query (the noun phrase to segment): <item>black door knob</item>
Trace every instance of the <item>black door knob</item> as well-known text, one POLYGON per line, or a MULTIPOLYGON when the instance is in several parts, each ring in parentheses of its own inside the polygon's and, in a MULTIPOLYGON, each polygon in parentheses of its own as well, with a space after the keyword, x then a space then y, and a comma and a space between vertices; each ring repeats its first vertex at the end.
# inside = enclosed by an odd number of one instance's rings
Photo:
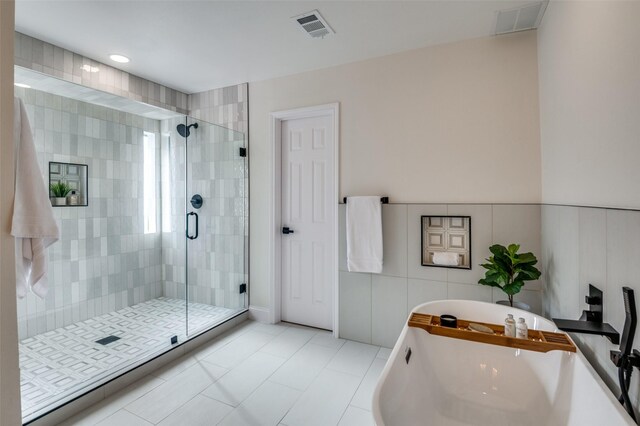
POLYGON ((282 233, 285 234, 293 234, 294 232, 294 230, 292 230, 288 227, 283 227, 282 229, 282 233))

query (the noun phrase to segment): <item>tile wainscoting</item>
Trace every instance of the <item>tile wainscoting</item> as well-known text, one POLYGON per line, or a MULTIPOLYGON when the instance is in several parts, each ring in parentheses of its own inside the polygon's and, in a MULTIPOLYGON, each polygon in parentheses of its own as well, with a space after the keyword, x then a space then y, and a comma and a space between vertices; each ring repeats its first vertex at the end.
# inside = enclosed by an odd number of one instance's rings
MULTIPOLYGON (((637 260, 640 256, 640 211, 581 207, 542 205, 542 240, 544 292, 543 314, 548 317, 578 319, 583 309, 589 308, 584 302, 590 283, 599 288, 604 292, 603 321, 609 323, 621 333, 624 322, 624 311, 622 287, 627 285, 640 293, 640 264, 637 260)), ((604 337, 572 334, 575 341, 594 368, 613 392, 618 395, 617 370, 609 358, 609 350, 618 350, 618 345, 614 345, 604 337)), ((638 377, 633 375, 630 390, 631 401, 638 401, 638 377)), ((636 348, 640 340, 640 330, 636 330, 635 338, 636 348)))
MULTIPOLYGON (((521 243, 522 250, 531 251, 541 259, 541 206, 537 204, 389 204, 382 206, 384 253, 384 266, 381 274, 352 273, 347 271, 346 256, 346 206, 342 203, 339 207, 339 231, 340 241, 339 260, 340 280, 339 333, 340 337, 386 347, 393 347, 411 309, 422 303, 442 299, 469 299, 490 302, 507 299, 501 291, 477 284, 485 270, 478 265, 490 255, 489 246, 495 244, 521 243), (471 216, 472 269, 468 270, 421 266, 421 215, 460 215, 471 216)), ((515 299, 529 304, 535 313, 542 313, 542 281, 527 282, 523 291, 515 299)))

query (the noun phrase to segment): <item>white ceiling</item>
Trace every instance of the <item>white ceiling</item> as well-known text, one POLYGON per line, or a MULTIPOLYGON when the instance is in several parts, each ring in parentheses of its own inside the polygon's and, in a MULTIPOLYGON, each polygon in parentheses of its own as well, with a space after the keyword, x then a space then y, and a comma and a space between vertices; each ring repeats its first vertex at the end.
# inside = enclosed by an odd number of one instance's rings
POLYGON ((503 0, 377 1, 190 1, 186 0, 138 1, 16 0, 16 30, 60 46, 105 63, 116 65, 107 58, 112 53, 121 53, 131 58, 131 62, 117 67, 187 93, 192 93, 249 81, 257 81, 327 67, 435 44, 492 35, 495 29, 496 11, 523 5, 532 2, 503 0), (310 39, 289 18, 317 8, 337 34, 323 39, 310 39))

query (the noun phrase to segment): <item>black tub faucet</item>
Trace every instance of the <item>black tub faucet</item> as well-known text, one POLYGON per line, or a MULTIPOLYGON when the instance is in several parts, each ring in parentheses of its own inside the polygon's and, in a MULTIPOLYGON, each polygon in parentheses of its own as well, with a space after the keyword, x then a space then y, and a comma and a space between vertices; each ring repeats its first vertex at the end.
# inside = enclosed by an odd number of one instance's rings
POLYGON ((637 313, 633 288, 622 287, 625 312, 625 320, 621 343, 619 333, 610 325, 602 322, 602 312, 603 298, 602 291, 589 284, 589 296, 585 296, 585 301, 590 306, 589 310, 584 310, 580 320, 553 319, 559 329, 568 332, 595 334, 606 336, 614 344, 620 343, 620 350, 610 352, 610 358, 618 369, 618 376, 621 393, 618 399, 635 422, 636 421, 635 412, 628 394, 631 376, 634 367, 640 367, 640 352, 633 349, 633 343, 637 322, 637 313))
POLYGON ((614 344, 618 344, 620 340, 620 335, 609 323, 603 323, 603 292, 595 286, 589 284, 589 295, 585 297, 585 301, 589 306, 589 310, 584 310, 579 320, 574 320, 560 319, 552 318, 558 329, 566 332, 577 333, 601 335, 606 337, 614 344))

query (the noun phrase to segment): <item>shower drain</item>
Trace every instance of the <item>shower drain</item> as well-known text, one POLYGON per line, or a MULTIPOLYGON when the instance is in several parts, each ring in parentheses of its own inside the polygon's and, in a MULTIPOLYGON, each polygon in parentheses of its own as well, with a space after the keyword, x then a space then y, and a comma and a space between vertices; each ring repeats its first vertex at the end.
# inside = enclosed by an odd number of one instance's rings
POLYGON ((103 345, 107 345, 107 344, 111 343, 120 339, 121 338, 113 335, 111 335, 106 337, 105 337, 96 341, 96 343, 103 345))

